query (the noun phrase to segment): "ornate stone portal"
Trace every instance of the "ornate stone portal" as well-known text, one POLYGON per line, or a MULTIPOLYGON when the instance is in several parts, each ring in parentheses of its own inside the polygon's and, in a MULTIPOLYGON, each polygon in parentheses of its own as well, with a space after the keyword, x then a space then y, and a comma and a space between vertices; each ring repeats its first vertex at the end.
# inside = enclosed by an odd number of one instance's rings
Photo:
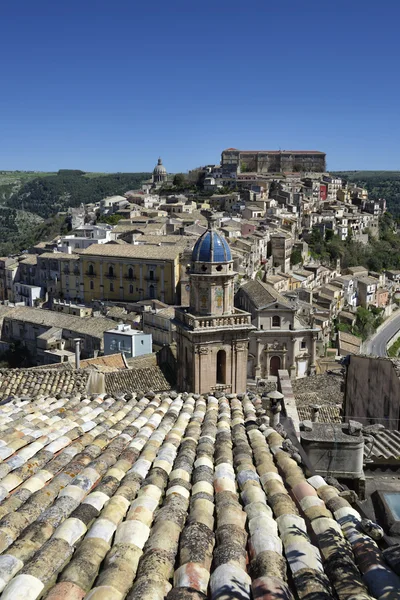
POLYGON ((175 310, 175 322, 177 329, 177 356, 178 366, 177 381, 180 390, 201 393, 220 390, 226 392, 237 393, 246 391, 247 373, 247 360, 249 333, 253 328, 250 314, 234 307, 234 279, 236 274, 233 270, 233 263, 229 246, 224 237, 215 228, 211 222, 209 228, 199 239, 193 249, 190 279, 190 308, 179 307, 175 310))

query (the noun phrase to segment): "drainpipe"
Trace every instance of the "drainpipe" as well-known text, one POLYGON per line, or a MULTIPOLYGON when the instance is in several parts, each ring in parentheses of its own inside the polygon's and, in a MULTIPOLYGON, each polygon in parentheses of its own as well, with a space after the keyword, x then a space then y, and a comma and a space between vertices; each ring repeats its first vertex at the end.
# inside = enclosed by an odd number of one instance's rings
POLYGON ((74 339, 75 345, 75 368, 78 369, 80 368, 80 346, 81 338, 76 338, 74 339))

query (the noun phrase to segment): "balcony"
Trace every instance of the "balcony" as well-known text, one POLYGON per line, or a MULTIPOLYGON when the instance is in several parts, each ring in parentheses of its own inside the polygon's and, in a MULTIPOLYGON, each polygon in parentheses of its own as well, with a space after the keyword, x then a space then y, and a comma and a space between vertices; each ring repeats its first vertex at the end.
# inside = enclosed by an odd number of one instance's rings
POLYGON ((85 274, 86 276, 91 277, 96 277, 97 275, 96 271, 86 271, 85 274))
POLYGON ((208 329, 222 327, 239 328, 248 327, 252 327, 251 320, 251 316, 237 309, 233 314, 224 316, 195 316, 188 313, 183 310, 177 311, 177 318, 191 329, 208 329))
POLYGON ((111 274, 108 273, 104 274, 104 277, 110 280, 114 280, 118 277, 114 274, 111 274))
POLYGON ((159 278, 155 277, 146 276, 143 278, 147 281, 157 283, 159 280, 159 278))
POLYGON ((132 281, 132 282, 137 278, 133 275, 134 276, 125 275, 123 276, 124 280, 128 281, 132 281))

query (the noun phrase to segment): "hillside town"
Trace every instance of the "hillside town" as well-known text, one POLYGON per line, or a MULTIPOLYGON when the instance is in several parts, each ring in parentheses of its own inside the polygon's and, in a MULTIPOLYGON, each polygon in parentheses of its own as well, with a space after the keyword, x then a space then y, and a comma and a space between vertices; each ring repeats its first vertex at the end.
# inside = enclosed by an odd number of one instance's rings
POLYGON ((373 272, 361 265, 342 268, 340 259, 318 255, 314 240, 355 240, 364 245, 379 237, 386 214, 386 201, 327 173, 324 152, 253 151, 223 150, 220 163, 171 176, 159 158, 151 179, 140 188, 67 211, 68 233, 40 243, 19 255, 0 258, 0 591, 4 600, 84 600, 283 600, 400 600, 400 361, 389 357, 383 333, 394 326, 389 338, 398 340, 397 307, 400 288, 400 271, 373 272), (379 344, 384 345, 379 357, 373 353, 379 344))
MULTIPOLYGON (((313 235, 344 241, 350 238, 364 244, 370 239, 379 237, 379 220, 386 210, 385 199, 369 198, 366 190, 326 173, 326 157, 323 152, 301 151, 243 151, 231 148, 222 152, 220 164, 201 167, 183 175, 169 175, 161 159, 157 162, 151 179, 136 190, 127 190, 123 196, 113 196, 67 211, 68 233, 38 244, 19 255, 0 258, 0 287, 1 349, 4 355, 13 343, 20 342, 29 353, 30 366, 75 363, 75 339, 80 338, 80 354, 88 360, 109 352, 104 344, 105 333, 120 323, 128 327, 133 340, 140 333, 147 336, 152 350, 176 346, 175 307, 190 305, 191 293, 191 255, 196 243, 207 231, 210 222, 229 245, 235 277, 232 289, 235 306, 252 314, 247 377, 255 381, 277 375, 279 368, 286 368, 294 380, 324 370, 333 358, 360 351, 363 339, 353 333, 360 307, 383 319, 391 316, 400 280, 400 271, 370 272, 365 267, 355 266, 342 270, 340 260, 326 261, 314 256, 308 244, 313 235)), ((144 348, 123 351, 131 359, 144 348)))

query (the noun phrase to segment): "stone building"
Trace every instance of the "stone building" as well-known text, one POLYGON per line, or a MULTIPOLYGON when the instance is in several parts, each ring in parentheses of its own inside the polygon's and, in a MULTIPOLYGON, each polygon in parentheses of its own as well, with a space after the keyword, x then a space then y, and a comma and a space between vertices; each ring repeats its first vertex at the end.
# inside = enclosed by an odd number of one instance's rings
POLYGON ((161 184, 167 181, 168 175, 167 176, 167 171, 165 167, 162 163, 162 159, 160 158, 159 157, 157 164, 154 169, 153 171, 152 182, 155 184, 161 184))
POLYGON ((272 151, 259 151, 239 150, 235 148, 230 148, 223 151, 221 155, 221 166, 223 170, 238 173, 244 173, 248 172, 262 174, 286 172, 325 172, 326 168, 326 154, 319 151, 309 151, 305 150, 297 151, 276 150, 272 151))
POLYGON ((313 372, 315 368, 316 352, 316 345, 319 329, 307 326, 297 314, 296 309, 270 285, 258 280, 251 280, 240 287, 236 295, 235 302, 238 307, 251 313, 251 321, 255 328, 250 334, 248 369, 249 378, 265 377, 278 374, 278 369, 287 369, 293 379, 303 377, 313 372))
POLYGON ((253 329, 250 314, 234 307, 234 283, 235 275, 230 248, 225 238, 211 224, 209 228, 198 240, 193 250, 190 273, 190 306, 177 308, 175 314, 178 372, 178 387, 182 390, 193 390, 197 393, 204 393, 208 391, 222 391, 232 393, 244 392, 246 388, 247 372, 247 361, 249 332, 253 329))
POLYGON ((271 248, 271 253, 274 267, 281 267, 281 271, 284 273, 289 273, 291 265, 290 263, 293 246, 293 237, 288 234, 281 232, 282 233, 277 233, 270 236, 271 248))

